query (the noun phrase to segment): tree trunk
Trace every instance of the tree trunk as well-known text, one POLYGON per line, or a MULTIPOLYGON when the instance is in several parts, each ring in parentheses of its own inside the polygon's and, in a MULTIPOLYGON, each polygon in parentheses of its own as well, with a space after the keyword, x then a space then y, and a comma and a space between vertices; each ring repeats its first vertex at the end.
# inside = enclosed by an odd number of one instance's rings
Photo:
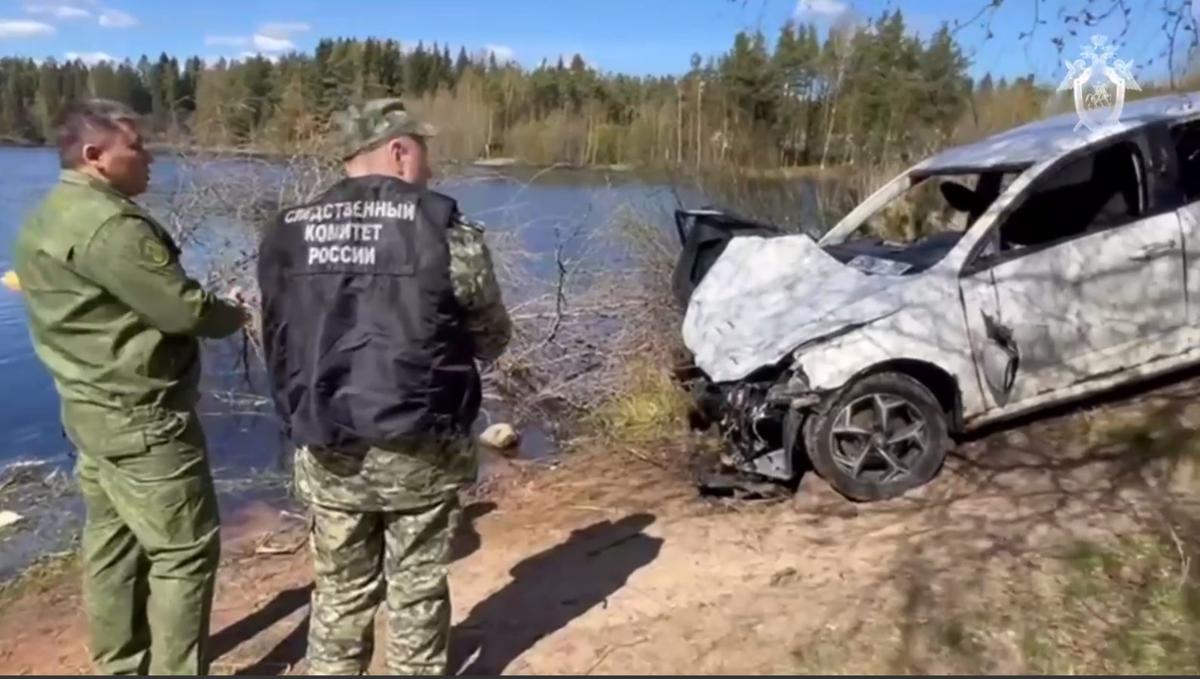
POLYGON ((702 79, 696 91, 696 174, 700 173, 701 164, 704 162, 704 83, 702 79))
POLYGON ((683 162, 683 142, 684 138, 683 117, 683 107, 684 105, 682 84, 677 89, 677 116, 676 139, 676 150, 675 163, 677 167, 681 167, 683 162))
POLYGON ((838 91, 836 88, 831 96, 830 104, 826 124, 825 137, 820 164, 821 169, 826 168, 833 130, 836 123, 836 118, 838 103, 838 91))

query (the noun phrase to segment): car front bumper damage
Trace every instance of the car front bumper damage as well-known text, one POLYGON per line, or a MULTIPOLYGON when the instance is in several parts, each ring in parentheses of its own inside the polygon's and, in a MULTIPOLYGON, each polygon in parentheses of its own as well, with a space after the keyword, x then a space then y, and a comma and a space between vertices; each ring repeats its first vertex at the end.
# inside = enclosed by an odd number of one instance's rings
POLYGON ((825 399, 822 395, 811 389, 806 378, 799 372, 786 371, 775 380, 749 380, 719 385, 702 378, 692 383, 692 394, 698 411, 705 422, 716 423, 728 448, 722 461, 740 472, 764 477, 776 481, 793 481, 798 475, 797 462, 802 451, 796 449, 802 444, 801 430, 806 420, 825 399))

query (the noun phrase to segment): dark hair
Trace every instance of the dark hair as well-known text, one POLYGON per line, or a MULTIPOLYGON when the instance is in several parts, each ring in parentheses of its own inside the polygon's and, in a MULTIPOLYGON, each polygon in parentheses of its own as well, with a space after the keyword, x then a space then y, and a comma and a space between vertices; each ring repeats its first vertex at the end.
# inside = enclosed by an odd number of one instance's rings
POLYGON ((119 102, 103 99, 90 99, 73 104, 67 109, 57 130, 56 141, 59 154, 61 167, 65 169, 76 169, 83 163, 83 149, 86 144, 92 143, 97 134, 111 134, 120 131, 120 123, 132 123, 138 121, 138 115, 129 107, 119 102))

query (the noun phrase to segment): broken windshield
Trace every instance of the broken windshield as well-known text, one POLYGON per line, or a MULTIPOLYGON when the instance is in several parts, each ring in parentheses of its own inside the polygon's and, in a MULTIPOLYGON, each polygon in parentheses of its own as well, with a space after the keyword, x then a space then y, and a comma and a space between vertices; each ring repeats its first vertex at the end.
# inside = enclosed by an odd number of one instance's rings
POLYGON ((1019 173, 1000 171, 912 176, 908 187, 859 223, 847 238, 825 246, 825 251, 843 263, 869 274, 880 275, 911 275, 925 270, 937 263, 951 250, 965 232, 987 209, 1019 173))

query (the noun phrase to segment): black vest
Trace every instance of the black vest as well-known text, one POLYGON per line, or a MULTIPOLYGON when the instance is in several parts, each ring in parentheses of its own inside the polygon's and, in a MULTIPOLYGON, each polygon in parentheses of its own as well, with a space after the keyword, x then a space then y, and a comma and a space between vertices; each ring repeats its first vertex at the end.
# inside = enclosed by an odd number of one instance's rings
POLYGON ((457 207, 451 198, 389 177, 371 176, 342 180, 313 203, 283 210, 262 239, 257 273, 262 295, 264 349, 277 409, 296 445, 343 448, 397 443, 413 437, 467 434, 480 406, 480 381, 474 361, 474 347, 452 287, 447 235, 457 207))

